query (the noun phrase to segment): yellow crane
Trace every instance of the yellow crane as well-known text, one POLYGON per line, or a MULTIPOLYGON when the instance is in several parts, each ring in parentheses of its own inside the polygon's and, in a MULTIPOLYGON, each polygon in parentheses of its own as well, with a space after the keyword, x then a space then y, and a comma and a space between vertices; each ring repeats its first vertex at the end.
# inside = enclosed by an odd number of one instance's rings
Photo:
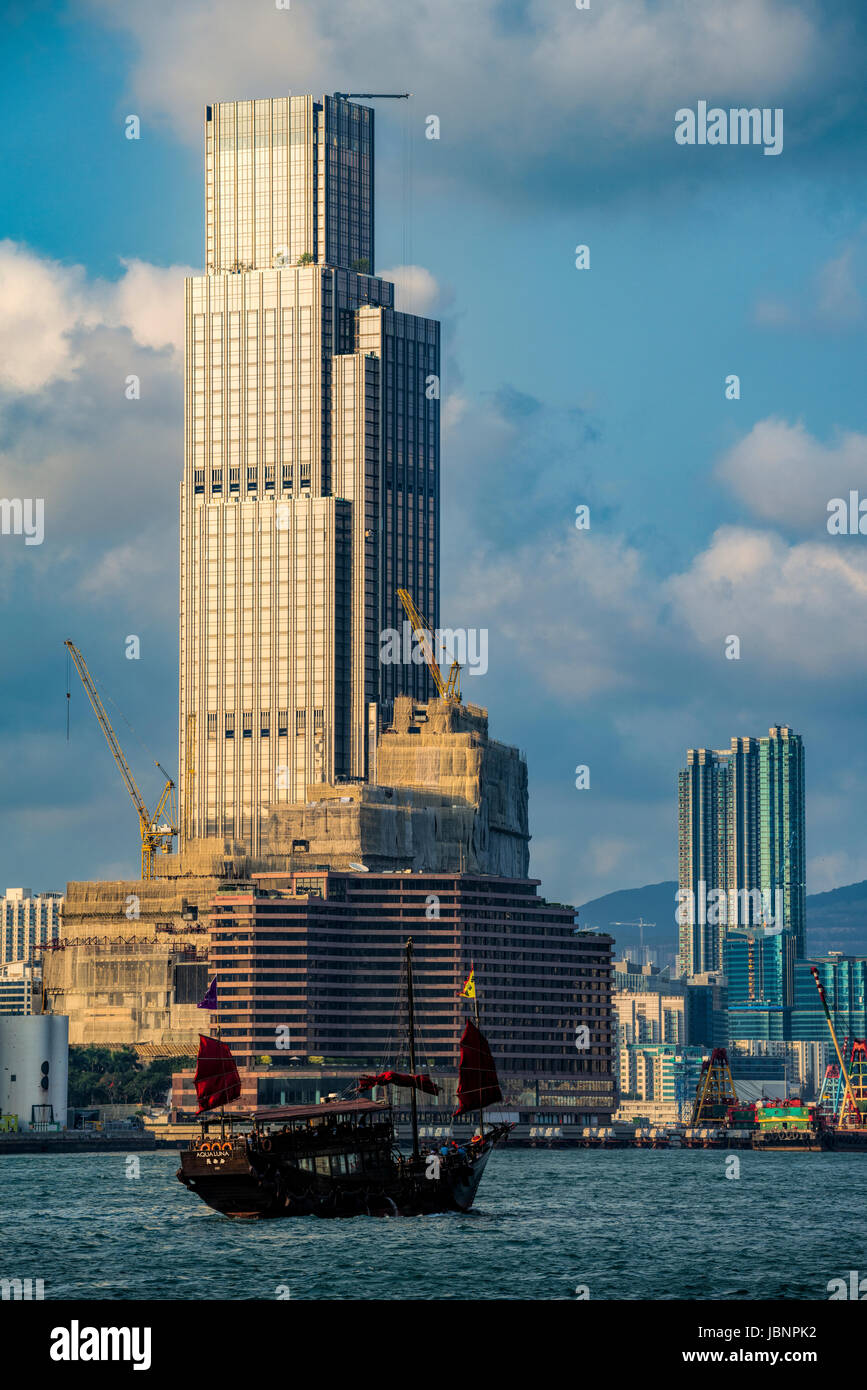
POLYGON ((408 591, 402 588, 397 590, 397 595, 403 606, 423 653, 439 696, 441 699, 459 704, 461 699, 460 682, 460 664, 456 661, 452 662, 447 682, 444 680, 434 652, 434 631, 417 609, 408 591))
POLYGON ((96 716, 139 817, 141 841, 141 871, 143 881, 154 877, 154 857, 160 853, 168 854, 173 852, 173 841, 178 832, 175 822, 175 783, 157 761, 156 765, 167 780, 155 812, 152 816, 148 811, 127 761, 124 755, 82 654, 72 641, 66 640, 65 645, 75 665, 96 716), (168 807, 168 823, 161 820, 168 807))

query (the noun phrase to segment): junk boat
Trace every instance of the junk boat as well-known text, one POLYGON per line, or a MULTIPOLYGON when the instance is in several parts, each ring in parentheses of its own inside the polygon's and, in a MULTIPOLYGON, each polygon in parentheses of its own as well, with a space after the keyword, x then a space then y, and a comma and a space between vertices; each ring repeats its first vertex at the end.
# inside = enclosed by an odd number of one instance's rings
POLYGON ((484 1124, 483 1109, 503 1100, 492 1055, 478 1024, 478 1000, 472 971, 461 995, 475 1000, 475 1022, 468 1018, 461 1038, 457 1115, 478 1110, 478 1131, 469 1144, 422 1150, 419 1144, 417 1093, 439 1094, 429 1074, 416 1072, 413 985, 413 948, 411 937, 404 951, 410 1063, 410 1073, 388 1071, 359 1078, 356 1098, 328 1100, 317 1104, 272 1107, 226 1114, 224 1106, 240 1096, 240 1077, 229 1048, 218 1038, 201 1036, 195 1082, 200 1105, 201 1133, 182 1154, 177 1178, 208 1205, 229 1218, 272 1218, 298 1216, 415 1215, 470 1210, 491 1152, 513 1129, 512 1123, 484 1124), (411 1089, 413 1153, 405 1157, 396 1142, 391 1104, 362 1097, 376 1085, 411 1089), (210 1133, 219 1119, 219 1138, 210 1133))

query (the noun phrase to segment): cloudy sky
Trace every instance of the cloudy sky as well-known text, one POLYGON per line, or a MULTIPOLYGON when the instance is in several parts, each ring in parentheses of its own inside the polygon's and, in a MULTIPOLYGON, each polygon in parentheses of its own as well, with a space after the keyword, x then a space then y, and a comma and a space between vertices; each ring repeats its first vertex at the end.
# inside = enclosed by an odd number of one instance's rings
POLYGON ((67 879, 134 875, 138 861, 136 821, 74 672, 68 741, 64 637, 75 639, 119 709, 118 730, 148 798, 161 786, 153 759, 176 768, 177 490, 181 469, 181 279, 203 263, 202 109, 210 100, 338 90, 412 91, 410 103, 381 103, 377 120, 377 270, 394 272, 401 307, 438 316, 444 324, 443 623, 489 630, 489 674, 464 680, 466 696, 489 707, 493 734, 526 750, 531 774, 532 868, 551 897, 571 901, 676 876, 676 773, 686 749, 789 722, 807 742, 809 892, 865 878, 867 537, 828 535, 827 501, 867 487, 864 369, 867 280, 864 82, 867 18, 861 0, 595 0, 581 12, 571 0, 290 0, 184 0, 120 6, 113 0, 5 0, 0 245, 0 496, 45 498, 45 543, 1 535, 0 886, 62 887, 67 879), (783 108, 784 151, 675 143, 675 111, 696 105, 783 108), (141 661, 124 659, 126 635, 141 637, 141 661), (141 377, 141 400, 124 398, 127 375, 141 377), (575 269, 577 245, 590 246, 590 269, 575 269), (140 141, 123 135, 129 114, 141 121, 140 141), (590 788, 574 788, 578 764, 590 767, 590 788), (440 140, 424 138, 430 114, 440 117, 440 140), (580 504, 590 506, 590 529, 573 525, 580 504), (740 377, 740 400, 725 398, 729 375, 740 377), (729 636, 740 638, 740 660, 724 656, 729 636))

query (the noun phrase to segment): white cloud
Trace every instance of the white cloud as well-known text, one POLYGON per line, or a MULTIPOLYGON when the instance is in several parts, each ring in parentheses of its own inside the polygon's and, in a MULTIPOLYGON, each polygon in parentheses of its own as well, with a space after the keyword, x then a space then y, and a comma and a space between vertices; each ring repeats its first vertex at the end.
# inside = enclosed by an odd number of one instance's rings
POLYGON ((861 287, 867 282, 867 241, 862 227, 857 235, 844 245, 841 251, 821 265, 799 293, 788 297, 764 296, 756 303, 753 313, 754 322, 760 326, 774 329, 797 328, 817 333, 840 334, 860 326, 864 321, 864 295, 861 287))
POLYGON ((791 424, 779 418, 768 418, 757 423, 748 434, 729 450, 717 465, 717 475, 756 517, 782 527, 788 526, 807 529, 818 538, 827 535, 828 501, 836 497, 848 498, 849 489, 864 488, 867 477, 867 435, 851 432, 839 434, 831 444, 824 444, 808 433, 803 423, 791 424))
POLYGON ((491 670, 498 678, 517 668, 532 672, 533 681, 563 700, 585 701, 608 691, 620 691, 643 684, 640 653, 644 645, 658 642, 659 603, 644 572, 640 554, 619 539, 575 532, 574 537, 543 537, 521 547, 517 552, 475 555, 460 575, 461 593, 471 596, 472 622, 490 629, 491 670))
POLYGON ((180 337, 183 267, 160 269, 137 261, 126 263, 119 281, 88 280, 80 267, 63 267, 9 241, 0 243, 0 342, 12 344, 0 357, 0 403, 4 424, 0 456, 0 486, 4 496, 44 498, 45 541, 29 550, 7 542, 0 549, 0 563, 8 597, 19 579, 32 603, 41 603, 51 593, 114 604, 130 596, 138 602, 146 587, 154 606, 175 604, 177 486, 182 464, 182 406, 180 337), (128 375, 139 377, 141 399, 127 401, 124 387, 128 375))
POLYGON ((411 313, 423 317, 430 317, 439 303, 441 293, 439 284, 433 275, 423 267, 414 264, 376 271, 382 278, 395 284, 395 308, 402 312, 411 313))
POLYGON ((69 338, 72 330, 87 320, 89 308, 83 286, 82 272, 36 256, 20 245, 4 239, 0 244, 0 386, 16 392, 37 391, 55 378, 69 378, 78 363, 69 338))
POLYGON ((108 286, 105 292, 104 309, 106 321, 110 326, 127 327, 139 345, 157 350, 168 347, 181 354, 183 350, 184 322, 184 278, 201 272, 187 266, 157 267, 136 259, 122 260, 125 273, 118 281, 108 286))
POLYGON ((122 261, 124 272, 117 281, 88 280, 81 266, 69 267, 38 255, 18 243, 0 240, 0 390, 8 395, 38 393, 54 382, 71 380, 84 362, 83 344, 86 333, 101 328, 124 328, 142 348, 183 350, 183 277, 194 272, 187 267, 158 268, 137 260, 122 261))
MULTIPOLYGON (((697 95, 780 105, 786 96, 797 97, 803 113, 813 104, 828 117, 824 95, 831 91, 843 109, 847 79, 858 80, 857 59, 846 23, 783 0, 727 0, 725 6, 677 0, 595 5, 583 13, 561 0, 529 0, 518 22, 510 23, 499 0, 440 0, 436 6, 396 6, 386 0, 334 0, 328 5, 238 5, 236 0, 153 0, 147 5, 118 6, 108 0, 90 0, 90 9, 133 38, 137 46, 128 101, 144 123, 166 121, 193 145, 200 145, 204 106, 215 100, 347 88, 347 73, 364 70, 364 87, 388 92, 396 86, 395 70, 410 74, 415 99, 410 111, 420 133, 427 113, 441 117, 443 144, 471 156, 476 180, 480 161, 492 160, 514 190, 517 171, 538 170, 552 156, 568 165, 606 164, 626 147, 653 147, 657 157, 674 157, 674 109, 697 95)), ((442 161, 419 170, 420 177, 443 178, 442 161)))
POLYGON ((665 583, 676 612, 700 648, 729 665, 724 655, 725 639, 732 634, 740 638, 741 668, 753 672, 753 680, 789 675, 836 682, 867 670, 867 653, 860 638, 867 612, 867 554, 830 543, 803 542, 791 546, 773 532, 752 530, 742 527, 724 527, 716 532, 707 548, 695 557, 688 569, 665 583))

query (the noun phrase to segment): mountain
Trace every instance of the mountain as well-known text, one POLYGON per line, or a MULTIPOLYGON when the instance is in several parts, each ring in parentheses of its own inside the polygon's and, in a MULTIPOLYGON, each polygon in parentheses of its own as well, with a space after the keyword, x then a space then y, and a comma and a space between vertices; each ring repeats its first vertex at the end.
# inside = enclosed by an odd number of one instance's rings
POLYGON ((578 910, 578 926, 595 928, 612 934, 617 942, 616 955, 622 955, 625 948, 637 947, 642 943, 661 952, 658 963, 663 965, 677 958, 677 927, 675 919, 677 882, 665 881, 639 888, 615 891, 581 905, 578 910), (613 926, 615 922, 636 922, 642 917, 647 924, 641 929, 636 926, 613 926))
MULTIPOLYGON (((582 904, 579 908, 579 925, 611 932, 617 943, 616 954, 621 955, 623 948, 639 946, 639 927, 617 927, 610 924, 618 921, 634 923, 641 917, 647 923, 642 932, 643 944, 661 951, 661 964, 676 957, 677 929, 675 918, 677 883, 672 880, 637 888, 616 891, 582 904)), ((809 955, 824 955, 830 950, 839 950, 850 955, 867 955, 867 880, 806 897, 807 949, 809 955)))

